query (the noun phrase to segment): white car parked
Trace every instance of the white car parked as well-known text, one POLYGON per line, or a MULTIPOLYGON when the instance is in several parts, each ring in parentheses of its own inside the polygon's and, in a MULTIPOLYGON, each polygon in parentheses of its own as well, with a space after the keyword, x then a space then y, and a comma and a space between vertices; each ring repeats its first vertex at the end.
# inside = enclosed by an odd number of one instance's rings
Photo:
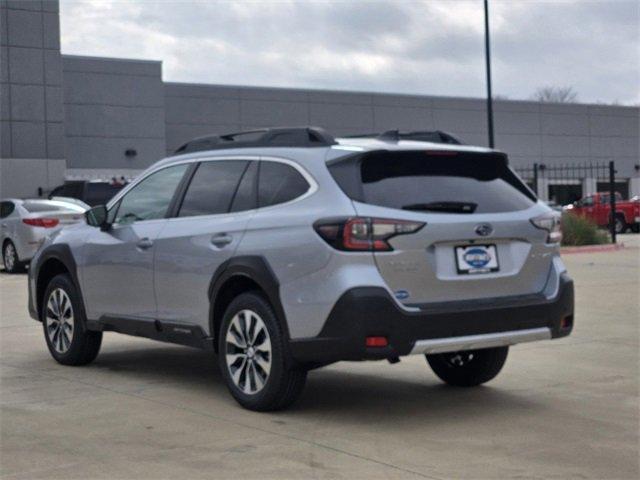
POLYGON ((2 256, 5 272, 12 273, 22 271, 47 236, 67 225, 84 221, 85 206, 62 200, 49 200, 35 199, 31 200, 9 199, 2 199, 0 203, 0 244, 2 248, 2 256))

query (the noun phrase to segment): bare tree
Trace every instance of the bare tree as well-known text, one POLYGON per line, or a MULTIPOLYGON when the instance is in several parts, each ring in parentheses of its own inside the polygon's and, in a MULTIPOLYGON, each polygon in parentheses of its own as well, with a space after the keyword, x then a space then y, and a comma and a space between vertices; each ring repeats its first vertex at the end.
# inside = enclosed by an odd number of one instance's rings
POLYGON ((533 99, 542 103, 573 103, 577 100, 578 94, 571 86, 564 87, 544 86, 537 89, 533 95, 533 99))

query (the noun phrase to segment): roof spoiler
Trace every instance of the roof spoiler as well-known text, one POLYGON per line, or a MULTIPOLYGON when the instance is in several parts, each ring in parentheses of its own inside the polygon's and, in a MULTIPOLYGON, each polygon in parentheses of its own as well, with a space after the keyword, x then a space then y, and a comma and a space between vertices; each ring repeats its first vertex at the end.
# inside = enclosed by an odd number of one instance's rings
POLYGON ((427 142, 449 144, 461 145, 464 143, 453 135, 449 133, 440 130, 428 131, 416 131, 402 132, 399 130, 390 130, 382 133, 378 133, 358 134, 346 136, 343 138, 373 138, 387 142, 397 142, 401 140, 407 140, 427 142))

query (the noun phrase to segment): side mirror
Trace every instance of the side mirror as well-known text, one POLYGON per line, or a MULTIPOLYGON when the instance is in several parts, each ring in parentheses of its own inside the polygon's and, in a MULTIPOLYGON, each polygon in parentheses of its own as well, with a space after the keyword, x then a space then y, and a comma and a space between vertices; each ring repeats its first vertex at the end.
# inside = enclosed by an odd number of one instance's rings
POLYGON ((98 205, 85 212, 85 217, 88 225, 92 226, 97 227, 104 231, 108 230, 110 228, 110 224, 108 222, 108 211, 104 205, 98 205))

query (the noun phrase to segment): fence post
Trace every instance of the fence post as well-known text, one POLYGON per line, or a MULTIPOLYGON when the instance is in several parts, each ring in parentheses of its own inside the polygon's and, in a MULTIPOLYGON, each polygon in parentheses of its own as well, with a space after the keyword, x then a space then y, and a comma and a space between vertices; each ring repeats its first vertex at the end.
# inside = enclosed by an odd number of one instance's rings
POLYGON ((533 189, 537 197, 538 195, 539 197, 538 186, 538 163, 534 163, 533 166, 533 189))
POLYGON ((609 165, 609 182, 610 204, 611 215, 610 216, 610 228, 612 243, 616 244, 616 232, 615 228, 616 218, 615 178, 615 162, 610 160, 609 165))

